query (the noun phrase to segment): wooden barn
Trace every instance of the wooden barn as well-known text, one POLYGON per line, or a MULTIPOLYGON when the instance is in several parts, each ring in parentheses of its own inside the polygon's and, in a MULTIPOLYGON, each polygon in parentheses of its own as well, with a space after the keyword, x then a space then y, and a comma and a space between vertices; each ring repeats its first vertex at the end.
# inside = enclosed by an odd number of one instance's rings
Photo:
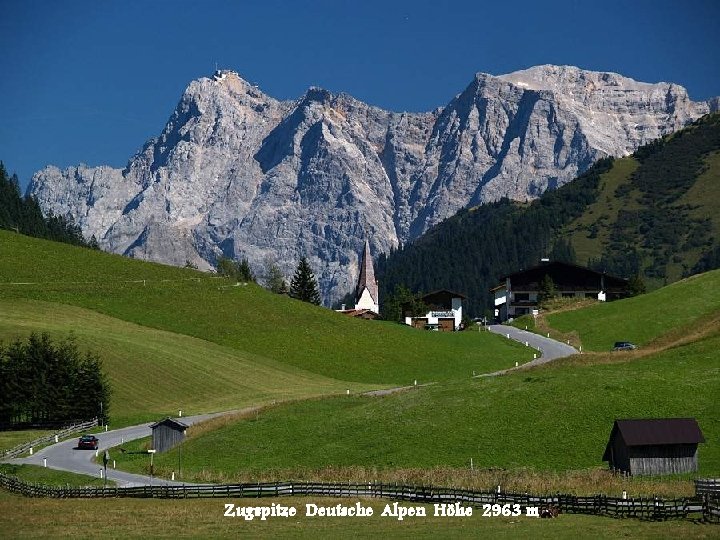
POLYGON ((634 475, 657 475, 696 472, 698 468, 698 444, 706 441, 697 422, 694 418, 670 418, 666 419, 628 419, 615 421, 602 460, 607 461, 611 469, 634 475))
POLYGON ((164 452, 171 449, 184 440, 185 436, 185 431, 188 427, 186 424, 168 417, 168 418, 151 425, 152 435, 152 447, 158 452, 164 452))

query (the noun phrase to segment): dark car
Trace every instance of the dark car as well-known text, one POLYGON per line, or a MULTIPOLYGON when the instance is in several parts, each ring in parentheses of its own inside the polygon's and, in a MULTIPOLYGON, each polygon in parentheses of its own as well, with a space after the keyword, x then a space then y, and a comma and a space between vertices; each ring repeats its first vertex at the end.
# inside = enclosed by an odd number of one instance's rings
POLYGON ((84 435, 79 438, 77 449, 87 449, 96 450, 98 449, 99 439, 92 435, 84 435))
POLYGON ((637 346, 630 342, 625 341, 621 342, 615 342, 613 349, 614 351, 633 350, 637 349, 637 346))

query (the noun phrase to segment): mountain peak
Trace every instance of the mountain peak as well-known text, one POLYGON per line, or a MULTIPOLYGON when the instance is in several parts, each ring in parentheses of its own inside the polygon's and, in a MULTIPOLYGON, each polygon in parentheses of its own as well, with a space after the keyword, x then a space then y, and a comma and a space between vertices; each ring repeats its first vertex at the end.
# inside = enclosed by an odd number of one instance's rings
POLYGON ((75 167, 64 171, 49 168, 34 175, 31 191, 46 212, 71 216, 87 237, 95 235, 106 250, 181 265, 187 260, 213 265, 219 256, 244 257, 257 269, 269 258, 279 261, 284 272, 291 274, 299 257, 306 255, 315 268, 324 298, 329 302, 350 291, 356 279, 357 248, 369 230, 373 253, 384 253, 423 234, 427 229, 465 207, 506 197, 524 201, 571 180, 601 156, 621 156, 656 138, 680 128, 718 103, 692 102, 678 85, 640 83, 613 73, 584 71, 578 67, 543 65, 500 76, 481 73, 438 114, 416 113, 393 114, 347 96, 313 86, 297 101, 278 102, 230 69, 191 82, 159 138, 142 149, 123 170, 75 167))
POLYGON ((562 91, 580 89, 588 91, 601 91, 605 88, 616 88, 634 91, 647 92, 662 87, 671 86, 682 93, 686 93, 684 88, 680 86, 661 82, 657 83, 640 82, 614 72, 585 70, 576 66, 544 64, 498 76, 498 78, 512 83, 523 88, 534 90, 562 91))

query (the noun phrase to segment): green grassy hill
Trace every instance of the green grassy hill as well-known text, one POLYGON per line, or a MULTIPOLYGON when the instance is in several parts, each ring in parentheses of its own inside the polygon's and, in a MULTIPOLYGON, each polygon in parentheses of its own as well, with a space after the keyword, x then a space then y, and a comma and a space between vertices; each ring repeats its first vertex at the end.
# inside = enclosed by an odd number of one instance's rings
POLYGON ((577 332, 585 350, 610 351, 615 341, 631 341, 642 346, 674 329, 685 328, 691 333, 694 326, 701 324, 706 320, 720 314, 720 269, 707 273, 694 276, 647 294, 614 302, 600 303, 581 309, 560 312, 548 315, 547 320, 550 326, 562 332, 577 332))
POLYGON ((395 385, 470 377, 473 371, 485 372, 531 360, 532 351, 491 334, 475 332, 449 334, 418 331, 398 324, 350 319, 331 311, 268 292, 253 284, 236 286, 230 281, 192 270, 159 265, 0 231, 0 339, 7 340, 41 330, 61 336, 73 331, 82 345, 99 353, 109 371, 115 394, 112 406, 116 421, 172 413, 181 408, 191 412, 235 408, 255 403, 395 385))
POLYGON ((662 284, 674 281, 697 270, 702 258, 718 248, 717 240, 720 229, 720 115, 714 114, 706 117, 689 127, 639 149, 633 156, 616 160, 611 170, 601 175, 595 200, 581 215, 561 228, 557 235, 568 240, 574 248, 579 263, 584 264, 594 261, 612 273, 627 275, 639 272, 653 284, 662 284))
MULTIPOLYGON (((250 476, 278 468, 291 477, 294 471, 318 470, 324 467, 406 470, 440 467, 465 468, 472 457, 477 468, 488 468, 563 471, 603 467, 601 459, 613 421, 618 418, 667 417, 697 417, 708 443, 700 446, 700 475, 716 475, 720 470, 720 420, 716 399, 720 392, 720 365, 715 354, 720 346, 720 326, 715 322, 720 311, 720 270, 691 278, 644 296, 558 314, 549 320, 577 329, 584 341, 606 350, 607 334, 645 343, 662 337, 668 344, 636 354, 613 353, 581 355, 529 371, 499 377, 450 382, 380 398, 344 396, 274 407, 261 414, 194 436, 182 446, 184 470, 200 478, 211 460, 215 470, 225 475, 250 476), (685 340, 678 330, 693 320, 704 329, 685 340)), ((176 451, 159 457, 158 465, 172 471, 177 459, 176 451)), ((145 461, 128 459, 123 465, 141 471, 145 461)))
POLYGON ((32 300, 0 300, 0 335, 6 340, 21 338, 31 332, 47 332, 56 338, 65 338, 72 332, 80 346, 99 354, 110 377, 113 390, 111 412, 113 424, 124 424, 160 418, 167 415, 176 415, 178 410, 184 410, 186 414, 239 408, 280 399, 294 399, 327 394, 370 389, 370 385, 340 381, 302 370, 263 356, 255 355, 189 336, 141 326, 78 307, 32 300))
MULTIPOLYGON (((720 337, 720 329, 713 336, 694 343, 630 362, 569 365, 562 364, 501 377, 447 383, 379 398, 345 396, 278 406, 258 415, 187 440, 182 449, 183 471, 201 477, 203 470, 221 471, 227 475, 253 475, 269 470, 286 470, 286 477, 303 468, 315 470, 327 467, 363 467, 371 469, 406 469, 444 467, 467 468, 472 457, 476 468, 530 469, 560 471, 602 467, 602 454, 615 418, 658 417, 697 417, 708 443, 700 446, 700 475, 716 475, 720 469, 720 419, 717 414, 717 397, 720 393, 720 366, 716 358, 720 337)), ((173 471, 177 462, 177 450, 157 457, 158 467, 173 471)), ((130 467, 143 471, 147 460, 138 458, 130 467)))

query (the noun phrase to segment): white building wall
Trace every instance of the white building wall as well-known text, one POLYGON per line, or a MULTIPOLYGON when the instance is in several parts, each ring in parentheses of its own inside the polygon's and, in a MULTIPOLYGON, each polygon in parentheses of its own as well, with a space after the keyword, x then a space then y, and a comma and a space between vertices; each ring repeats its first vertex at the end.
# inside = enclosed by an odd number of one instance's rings
POLYGON ((360 298, 356 304, 355 307, 356 310, 363 309, 369 309, 375 313, 379 313, 379 306, 374 301, 370 293, 367 288, 364 288, 360 298))
POLYGON ((455 329, 458 329, 462 321, 462 298, 452 298, 452 309, 455 315, 455 329))
MULTIPOLYGON (((430 311, 420 318, 427 318, 427 324, 439 324, 439 319, 454 318, 454 326, 457 330, 462 321, 462 298, 452 298, 451 310, 438 310, 430 311)), ((412 317, 405 317, 405 324, 412 325, 412 317)))

